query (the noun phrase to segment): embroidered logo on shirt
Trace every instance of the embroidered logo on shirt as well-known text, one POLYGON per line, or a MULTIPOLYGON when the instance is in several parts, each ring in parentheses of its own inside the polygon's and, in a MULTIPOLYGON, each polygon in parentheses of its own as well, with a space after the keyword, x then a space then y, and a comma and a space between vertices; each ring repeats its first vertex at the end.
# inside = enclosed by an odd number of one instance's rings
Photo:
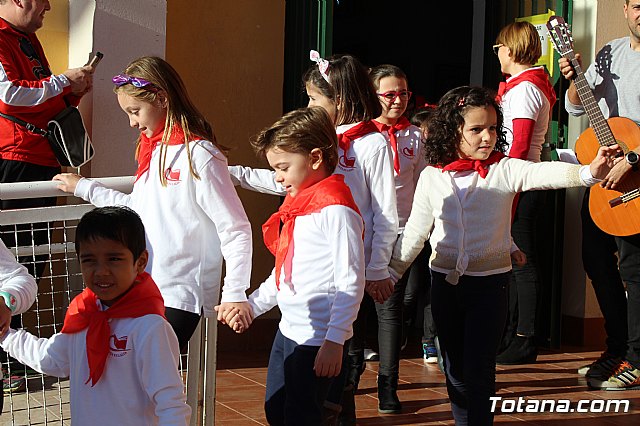
POLYGON ((110 355, 114 357, 121 357, 127 354, 130 349, 131 348, 127 348, 128 336, 123 336, 119 338, 114 334, 110 336, 109 342, 110 350, 110 355))
POLYGON ((350 158, 345 155, 347 154, 343 152, 341 156, 339 158, 339 166, 344 169, 351 170, 355 168, 355 158, 350 158))
POLYGON ((168 168, 165 172, 165 176, 169 184, 178 184, 180 181, 180 169, 176 169, 168 168))
POLYGON ((402 151, 403 155, 406 157, 410 159, 414 158, 415 154, 414 151, 414 147, 404 147, 402 151))

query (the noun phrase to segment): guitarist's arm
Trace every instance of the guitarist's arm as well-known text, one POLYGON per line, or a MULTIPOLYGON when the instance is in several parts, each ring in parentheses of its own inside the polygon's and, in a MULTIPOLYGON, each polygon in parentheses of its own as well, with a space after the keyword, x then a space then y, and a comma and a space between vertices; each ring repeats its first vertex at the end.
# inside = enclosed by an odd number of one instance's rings
MULTIPOLYGON (((577 90, 573 81, 574 76, 575 78, 575 71, 568 58, 562 57, 558 60, 560 72, 566 79, 571 81, 570 85, 567 91, 567 100, 572 104, 576 106, 581 106, 581 101, 578 95, 577 90)), ((581 67, 582 66, 581 57, 577 52, 575 56, 581 67)))

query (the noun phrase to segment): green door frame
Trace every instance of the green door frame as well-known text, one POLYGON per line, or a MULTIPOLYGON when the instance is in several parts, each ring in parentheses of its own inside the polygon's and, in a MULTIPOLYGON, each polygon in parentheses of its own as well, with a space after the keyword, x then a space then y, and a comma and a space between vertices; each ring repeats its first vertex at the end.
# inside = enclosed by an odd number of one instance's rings
POLYGON ((311 63, 309 59, 309 53, 311 49, 316 50, 325 58, 331 56, 333 39, 333 0, 315 0, 311 1, 285 0, 285 45, 283 95, 283 113, 302 107, 307 105, 307 99, 302 86, 302 76, 311 63))

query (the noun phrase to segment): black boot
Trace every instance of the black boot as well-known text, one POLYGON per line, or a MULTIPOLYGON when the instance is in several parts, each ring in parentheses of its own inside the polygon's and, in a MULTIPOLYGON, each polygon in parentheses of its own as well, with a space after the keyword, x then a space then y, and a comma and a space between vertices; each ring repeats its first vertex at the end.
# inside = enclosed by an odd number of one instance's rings
POLYGON ((347 373, 346 382, 341 401, 341 411, 339 415, 339 420, 338 424, 341 426, 356 426, 356 415, 355 394, 358 388, 360 377, 364 370, 364 362, 358 356, 348 355, 347 364, 348 369, 347 373))
POLYGON ((499 354, 496 358, 496 363, 500 365, 514 365, 534 363, 536 360, 538 352, 535 342, 535 338, 516 335, 515 337, 505 351, 499 354))
POLYGON ((385 414, 397 414, 401 412, 401 404, 397 396, 398 378, 398 374, 389 376, 378 375, 378 381, 377 385, 378 389, 378 397, 379 403, 378 412, 385 414))
POLYGON ((321 426, 335 426, 339 425, 339 417, 341 410, 341 406, 337 404, 329 402, 330 401, 325 401, 322 411, 322 417, 321 426))

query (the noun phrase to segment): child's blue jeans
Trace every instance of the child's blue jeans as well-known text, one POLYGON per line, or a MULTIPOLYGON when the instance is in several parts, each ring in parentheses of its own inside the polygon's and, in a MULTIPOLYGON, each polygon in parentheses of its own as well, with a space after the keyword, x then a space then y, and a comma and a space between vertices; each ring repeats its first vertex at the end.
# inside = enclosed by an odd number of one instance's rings
POLYGON ((273 343, 268 366, 265 403, 265 411, 267 420, 270 425, 321 425, 322 409, 329 387, 333 379, 317 377, 313 369, 316 356, 320 348, 317 346, 299 345, 294 341, 287 338, 278 330, 273 343))

